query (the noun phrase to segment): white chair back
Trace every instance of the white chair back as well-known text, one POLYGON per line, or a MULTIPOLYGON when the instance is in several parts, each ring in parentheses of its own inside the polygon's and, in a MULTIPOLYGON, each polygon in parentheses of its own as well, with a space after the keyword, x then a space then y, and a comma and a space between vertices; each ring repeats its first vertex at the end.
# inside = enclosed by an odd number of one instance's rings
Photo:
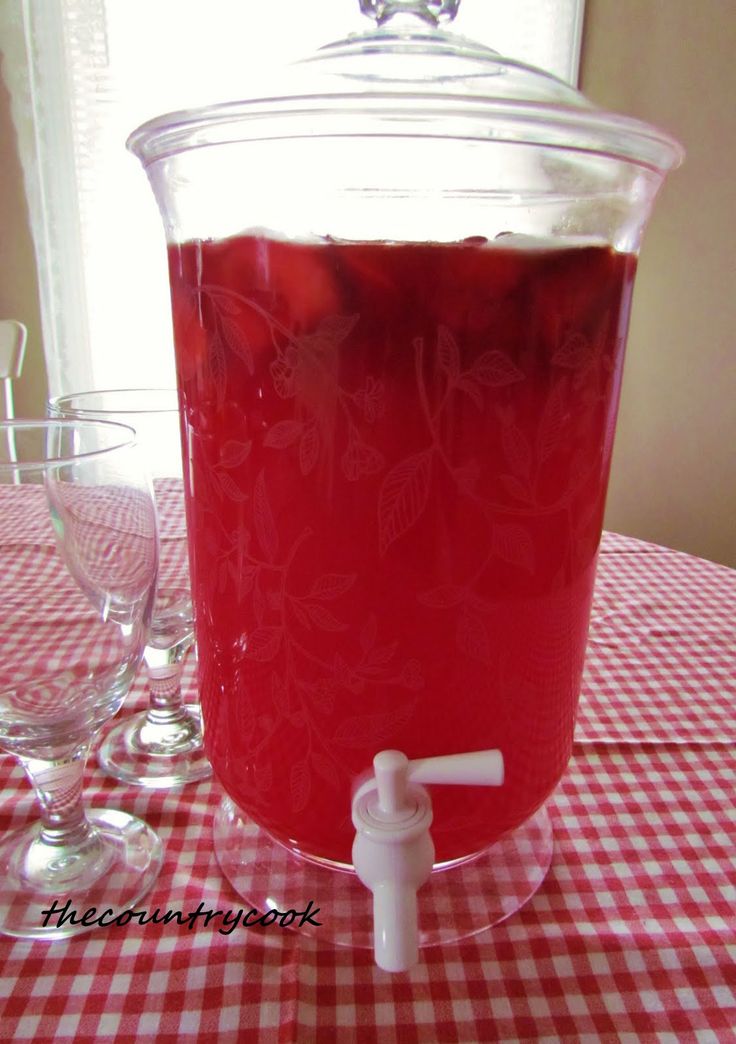
MULTIPOLYGON (((12 381, 21 377, 27 337, 26 327, 21 323, 14 320, 0 320, 0 379, 3 385, 4 399, 4 419, 11 420, 15 417, 12 381)), ((15 434, 12 430, 7 434, 9 458, 12 462, 17 460, 15 434)), ((15 471, 13 478, 14 483, 20 483, 20 473, 15 471)))
POLYGON ((20 378, 23 365, 27 336, 26 327, 21 323, 14 320, 0 320, 0 378, 3 382, 5 403, 5 417, 12 420, 14 416, 14 404, 12 388, 12 381, 20 378))

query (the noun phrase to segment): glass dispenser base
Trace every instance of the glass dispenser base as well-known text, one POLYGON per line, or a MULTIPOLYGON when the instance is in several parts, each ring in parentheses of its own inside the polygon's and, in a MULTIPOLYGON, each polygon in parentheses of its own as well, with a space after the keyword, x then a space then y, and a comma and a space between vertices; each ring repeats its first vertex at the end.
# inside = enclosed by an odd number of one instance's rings
MULTIPOLYGON (((306 860, 272 839, 265 831, 248 818, 225 796, 214 818, 214 847, 222 872, 248 907, 265 913, 269 910, 308 912, 319 926, 297 916, 290 925, 301 933, 335 946, 373 949, 372 897, 350 868, 342 869, 306 860)), ((456 942, 500 923, 522 907, 538 890, 550 866, 553 850, 552 827, 545 807, 483 852, 462 862, 436 868, 418 894, 420 947, 456 942)))

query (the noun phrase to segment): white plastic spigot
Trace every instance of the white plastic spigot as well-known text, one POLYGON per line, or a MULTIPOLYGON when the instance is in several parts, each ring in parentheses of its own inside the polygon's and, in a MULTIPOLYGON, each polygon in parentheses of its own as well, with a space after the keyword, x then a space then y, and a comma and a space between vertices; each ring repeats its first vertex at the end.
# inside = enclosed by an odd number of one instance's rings
POLYGON ((356 832, 352 855, 356 876, 373 892, 374 948, 376 963, 386 971, 406 971, 417 962, 419 941, 417 907, 417 891, 430 875, 434 860, 434 847, 429 830, 432 822, 431 798, 421 784, 454 784, 499 786, 503 783, 504 765, 501 751, 491 750, 409 761, 400 751, 386 750, 376 755, 373 763, 374 775, 358 789, 353 799, 352 817, 356 832))

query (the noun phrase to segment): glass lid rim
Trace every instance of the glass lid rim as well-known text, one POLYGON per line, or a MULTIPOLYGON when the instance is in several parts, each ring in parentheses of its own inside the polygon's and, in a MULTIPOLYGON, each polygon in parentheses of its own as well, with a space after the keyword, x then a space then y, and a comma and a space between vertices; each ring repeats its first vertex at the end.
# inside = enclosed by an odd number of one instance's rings
MULTIPOLYGON (((176 154, 205 146, 262 139, 246 133, 228 139, 194 140, 187 144, 187 137, 240 122, 245 127, 249 120, 279 119, 309 115, 324 118, 346 114, 349 109, 355 117, 395 115, 405 120, 444 116, 468 121, 468 133, 426 135, 431 137, 466 138, 493 143, 547 145, 551 147, 565 147, 558 134, 565 129, 587 136, 588 141, 572 140, 568 147, 576 151, 605 155, 666 172, 679 166, 684 157, 684 149, 676 138, 656 126, 639 119, 594 108, 526 100, 492 99, 470 95, 433 92, 410 93, 393 91, 322 93, 242 99, 165 113, 147 120, 132 131, 125 144, 145 166, 176 154), (481 135, 476 131, 481 119, 492 129, 494 118, 500 126, 536 129, 536 135, 517 136, 481 135), (470 132, 471 119, 476 121, 476 130, 470 132)), ((409 131, 394 130, 388 136, 417 136, 409 131)), ((331 135, 314 133, 313 137, 350 136, 344 130, 331 135)), ((267 136, 274 139, 295 137, 287 133, 267 136)))

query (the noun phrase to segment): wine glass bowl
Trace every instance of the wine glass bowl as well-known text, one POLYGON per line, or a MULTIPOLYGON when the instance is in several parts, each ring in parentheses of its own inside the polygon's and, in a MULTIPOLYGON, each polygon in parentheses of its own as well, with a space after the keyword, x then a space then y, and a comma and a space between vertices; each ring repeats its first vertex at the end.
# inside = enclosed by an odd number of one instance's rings
POLYGON ((43 911, 63 896, 81 913, 94 906, 122 910, 137 902, 153 883, 160 867, 163 849, 157 835, 138 819, 116 810, 85 810, 82 801, 82 774, 91 737, 119 710, 138 669, 151 618, 158 553, 155 507, 133 431, 120 425, 64 421, 0 423, 0 676, 0 746, 18 758, 35 791, 41 808, 41 823, 0 841, 0 932, 21 937, 58 938, 89 929, 89 925, 44 923, 43 911))
POLYGON ((172 389, 122 389, 84 392, 53 398, 49 403, 49 415, 71 418, 92 418, 122 422, 134 428, 145 453, 152 480, 159 522, 161 552, 154 605, 144 653, 150 701, 146 710, 124 718, 109 731, 99 748, 98 757, 105 772, 122 781, 153 788, 164 788, 206 778, 212 772, 203 750, 200 706, 182 701, 181 680, 183 661, 194 645, 193 616, 188 564, 177 393, 172 389))

